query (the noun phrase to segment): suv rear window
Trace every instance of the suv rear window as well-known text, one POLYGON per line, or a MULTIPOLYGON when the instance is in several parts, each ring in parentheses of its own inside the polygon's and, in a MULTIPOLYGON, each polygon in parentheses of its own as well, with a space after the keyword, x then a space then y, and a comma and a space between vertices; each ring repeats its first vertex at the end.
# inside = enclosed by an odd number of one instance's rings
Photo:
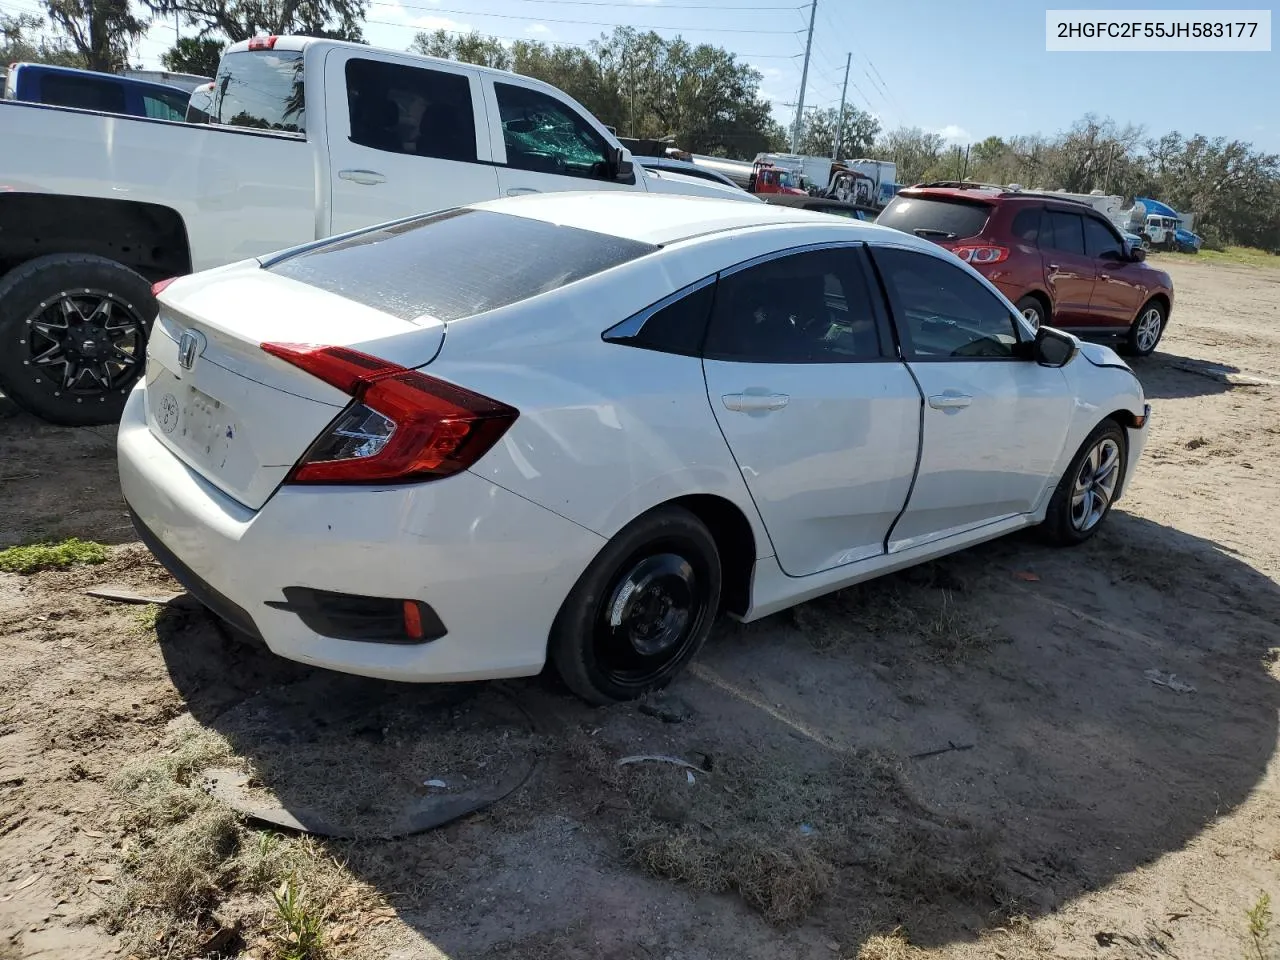
POLYGON ((549 292, 658 250, 657 246, 548 222, 486 211, 461 208, 376 227, 347 238, 307 248, 264 263, 266 269, 409 321, 426 314, 446 322, 482 313, 549 292))
POLYGON ((958 199, 925 198, 899 195, 879 215, 876 222, 908 233, 914 233, 927 239, 940 240, 969 238, 981 233, 993 208, 987 204, 958 199))

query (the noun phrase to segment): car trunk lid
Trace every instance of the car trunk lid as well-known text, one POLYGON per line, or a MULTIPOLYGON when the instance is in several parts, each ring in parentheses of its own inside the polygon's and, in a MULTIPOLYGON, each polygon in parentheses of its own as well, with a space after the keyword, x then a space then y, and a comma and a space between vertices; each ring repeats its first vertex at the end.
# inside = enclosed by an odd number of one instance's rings
POLYGON ((250 509, 260 509, 320 433, 351 401, 350 395, 261 350, 264 341, 344 346, 411 368, 432 361, 443 341, 444 324, 429 317, 401 319, 318 288, 263 271, 255 264, 181 279, 162 294, 160 311, 149 343, 146 382, 149 429, 162 444, 208 482, 250 509))

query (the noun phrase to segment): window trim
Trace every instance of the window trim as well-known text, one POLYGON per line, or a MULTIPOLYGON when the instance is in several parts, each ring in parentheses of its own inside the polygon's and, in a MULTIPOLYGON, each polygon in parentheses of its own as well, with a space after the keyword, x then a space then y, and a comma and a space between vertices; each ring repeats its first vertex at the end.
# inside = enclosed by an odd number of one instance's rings
POLYGON ((792 255, 830 250, 847 249, 853 252, 863 279, 877 332, 878 356, 840 359, 778 362, 767 360, 749 360, 738 357, 726 358, 711 356, 706 352, 706 340, 714 313, 714 303, 707 325, 700 354, 703 359, 726 363, 743 363, 784 366, 804 366, 821 364, 842 365, 868 363, 901 362, 897 337, 892 327, 878 276, 871 265, 866 241, 823 241, 772 251, 722 269, 716 276, 717 288, 720 280, 756 266, 792 255))
POLYGON ((901 309, 896 292, 892 290, 875 259, 875 250, 890 249, 932 258, 974 280, 1002 306, 1004 298, 988 281, 975 271, 971 274, 962 264, 950 262, 946 255, 900 243, 879 242, 867 243, 869 260, 875 272, 886 306, 890 313, 896 341, 902 360, 907 363, 988 362, 1025 362, 1029 358, 1021 353, 1034 338, 1016 309, 1009 314, 1018 339, 1011 354, 1004 357, 922 356, 915 353, 909 331, 902 316, 905 311, 901 309))

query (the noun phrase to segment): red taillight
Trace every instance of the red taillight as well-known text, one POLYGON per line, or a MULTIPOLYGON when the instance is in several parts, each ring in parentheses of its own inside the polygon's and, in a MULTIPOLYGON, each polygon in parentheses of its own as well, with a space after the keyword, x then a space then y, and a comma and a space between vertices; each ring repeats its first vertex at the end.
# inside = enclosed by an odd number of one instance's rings
POLYGON ((516 409, 445 381, 346 348, 264 342, 262 349, 352 396, 356 401, 315 441, 288 478, 295 483, 388 483, 437 479, 465 470, 478 461, 519 417, 516 409))
POLYGON ((952 252, 963 260, 975 266, 982 265, 992 265, 1005 261, 1009 255, 1008 248, 992 245, 964 245, 953 248, 952 252))
POLYGON ((248 50, 252 51, 257 50, 269 50, 273 49, 278 39, 278 36, 256 36, 249 39, 248 44, 248 50))
POLYGON ((178 277, 175 276, 158 282, 152 285, 151 290, 153 297, 157 297, 175 281, 178 277))

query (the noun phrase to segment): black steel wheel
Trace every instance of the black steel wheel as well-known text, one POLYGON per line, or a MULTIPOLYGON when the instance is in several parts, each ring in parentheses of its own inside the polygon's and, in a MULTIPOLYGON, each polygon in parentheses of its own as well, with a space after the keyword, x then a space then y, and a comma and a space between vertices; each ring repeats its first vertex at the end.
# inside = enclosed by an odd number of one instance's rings
POLYGON ((0 279, 0 388, 20 406, 50 422, 74 426, 107 423, 118 421, 126 396, 144 370, 147 339, 157 309, 148 281, 125 266, 100 257, 85 255, 54 255, 29 261, 0 279))
POLYGON ((611 540, 584 573, 563 604, 551 631, 550 655, 559 673, 573 692, 594 703, 608 703, 635 698, 669 683, 699 650, 710 631, 718 608, 721 588, 721 565, 715 541, 705 526, 692 513, 677 507, 664 507, 640 517, 611 540))

